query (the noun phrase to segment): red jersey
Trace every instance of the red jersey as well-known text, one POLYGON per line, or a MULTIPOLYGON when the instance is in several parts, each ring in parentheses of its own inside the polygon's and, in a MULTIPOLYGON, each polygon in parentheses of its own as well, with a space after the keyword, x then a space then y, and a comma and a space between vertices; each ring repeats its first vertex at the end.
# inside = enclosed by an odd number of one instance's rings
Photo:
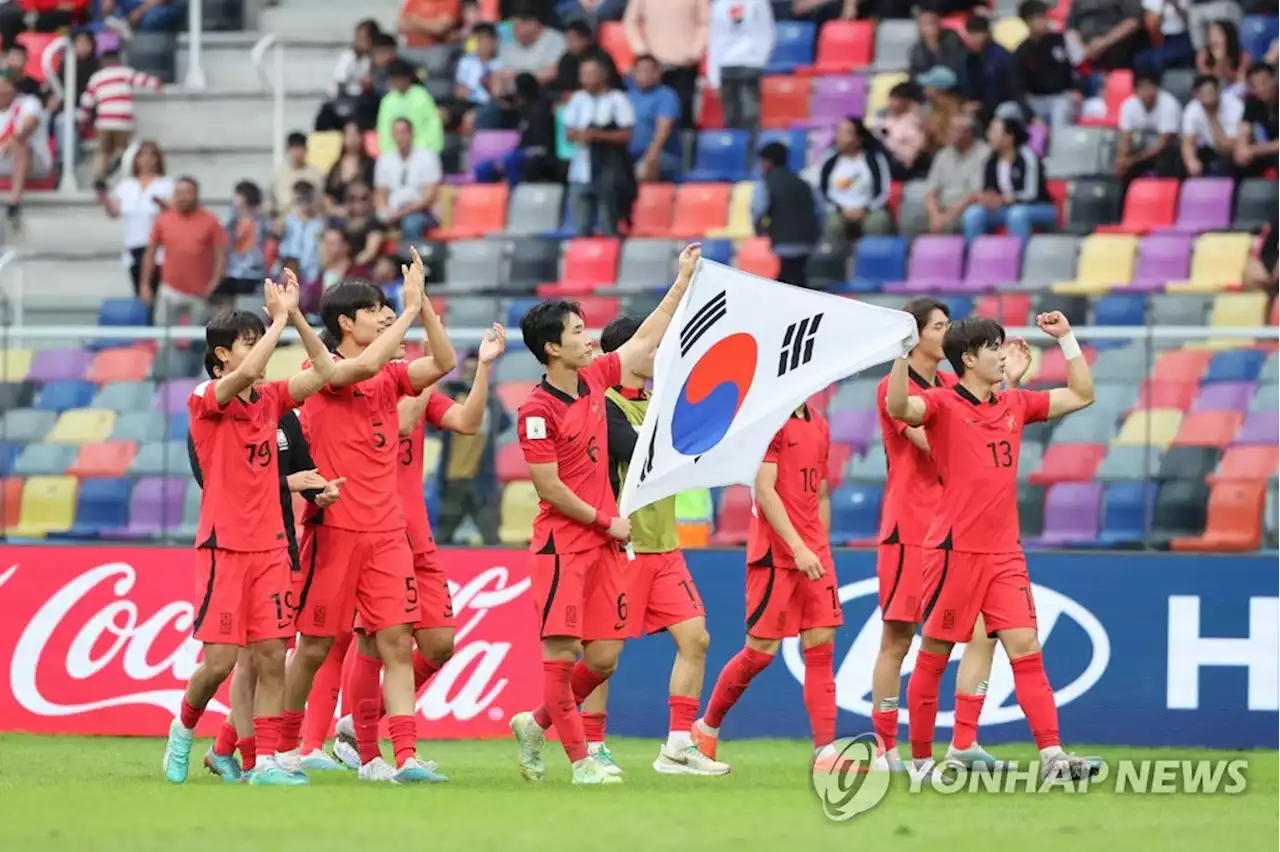
POLYGON ((346 477, 340 499, 326 509, 318 510, 309 505, 307 521, 341 529, 375 532, 403 530, 406 525, 398 494, 398 401, 414 392, 408 377, 408 362, 392 360, 372 378, 338 389, 328 386, 305 402, 303 424, 317 469, 326 478, 346 477))
MULTIPOLYGON (((921 546, 942 497, 942 483, 933 455, 919 449, 905 436, 906 424, 889 416, 886 405, 888 381, 887 375, 879 384, 876 391, 877 408, 888 469, 879 535, 881 543, 921 546)), ((910 372, 910 395, 918 395, 933 387, 950 388, 957 382, 954 374, 937 372, 932 385, 912 368, 910 372)))
POLYGON ((456 403, 447 396, 433 390, 429 394, 424 417, 417 422, 411 434, 400 438, 398 479, 400 499, 405 517, 410 544, 415 554, 429 553, 437 550, 431 531, 423 488, 423 449, 425 438, 426 424, 430 423, 436 430, 443 430, 442 420, 444 416, 456 403))
MULTIPOLYGON (((828 463, 831 439, 827 420, 810 406, 805 406, 804 416, 793 414, 769 444, 763 462, 777 464, 777 478, 775 489, 793 526, 806 546, 826 562, 830 557, 829 536, 822 524, 819 510, 822 484, 828 480, 828 463)), ((775 567, 795 569, 795 562, 790 548, 769 524, 758 504, 753 506, 749 528, 747 553, 749 564, 759 563, 769 557, 775 567)))
MULTIPOLYGON (((519 439, 525 460, 530 464, 558 463, 558 474, 561 482, 588 504, 615 518, 618 514, 616 500, 610 484, 605 393, 608 388, 621 383, 621 364, 616 352, 595 357, 591 364, 578 372, 578 394, 575 398, 551 386, 544 378, 519 408, 517 418, 519 439)), ((605 531, 593 525, 583 525, 562 515, 544 501, 534 522, 531 550, 536 553, 570 553, 593 549, 612 540, 605 531)))
POLYGON ((994 394, 986 401, 980 401, 958 383, 953 389, 932 389, 921 396, 926 407, 923 424, 943 483, 942 499, 926 537, 926 546, 962 552, 987 553, 1007 553, 1020 551, 1017 497, 1017 474, 1023 425, 1047 420, 1049 409, 1049 392, 1014 389, 994 394))
POLYGON ((197 547, 252 552, 288 548, 281 512, 277 438, 279 420, 297 405, 288 392, 288 381, 267 382, 254 387, 248 402, 237 396, 220 406, 214 392, 215 381, 206 381, 195 387, 188 400, 191 438, 204 482, 196 540, 197 547))

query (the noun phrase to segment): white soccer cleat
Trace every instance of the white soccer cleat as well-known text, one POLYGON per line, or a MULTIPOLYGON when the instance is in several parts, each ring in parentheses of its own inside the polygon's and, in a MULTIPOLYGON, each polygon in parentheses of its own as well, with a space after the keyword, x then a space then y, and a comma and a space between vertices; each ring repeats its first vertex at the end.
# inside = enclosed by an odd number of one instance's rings
POLYGON ((296 748, 286 752, 280 752, 275 755, 276 760, 280 768, 287 772, 294 773, 302 772, 302 757, 300 749, 296 748))
POLYGON ((1063 784, 1081 781, 1091 778, 1098 773, 1101 767, 1101 760, 1097 758, 1087 758, 1060 750, 1055 753, 1043 754, 1041 759, 1042 767, 1042 780, 1049 785, 1063 784))
POLYGON ((542 750, 545 746, 545 731, 534 721, 532 713, 525 711, 517 714, 510 719, 510 727, 520 747, 519 768, 520 774, 528 781, 534 782, 542 780, 545 772, 545 764, 542 757, 542 750))
POLYGON ((588 744, 589 754, 597 760, 608 774, 615 776, 622 776, 624 772, 620 765, 616 761, 606 743, 588 744))
POLYGON ((694 744, 690 743, 682 748, 673 750, 664 744, 660 749, 658 756, 652 764, 654 771, 661 774, 707 776, 720 776, 728 774, 732 769, 729 765, 706 756, 694 744))
POLYGON ((899 753, 896 748, 886 751, 878 755, 873 762, 871 767, 872 771, 877 771, 897 773, 906 772, 906 766, 899 753))
POLYGON ((333 771, 345 769, 343 764, 336 761, 321 749, 316 749, 300 758, 300 766, 303 771, 333 771))
POLYGON ((353 771, 358 771, 362 765, 356 743, 353 718, 349 715, 341 718, 336 725, 333 755, 338 761, 353 771))
POLYGON ((394 783, 396 773, 396 769, 388 763, 382 757, 378 757, 359 767, 358 774, 359 780, 364 781, 394 783))
POLYGON ((573 763, 573 770, 572 783, 576 785, 580 784, 585 785, 620 784, 624 781, 619 775, 610 775, 600 763, 592 755, 573 763))

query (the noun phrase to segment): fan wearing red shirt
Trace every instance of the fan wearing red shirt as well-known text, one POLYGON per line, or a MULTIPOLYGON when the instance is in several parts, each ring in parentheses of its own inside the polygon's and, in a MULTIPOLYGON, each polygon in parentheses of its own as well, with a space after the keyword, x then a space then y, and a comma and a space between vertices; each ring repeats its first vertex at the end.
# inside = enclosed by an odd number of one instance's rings
POLYGON ((175 784, 186 781, 195 728, 209 701, 234 669, 240 647, 252 648, 257 676, 254 726, 257 749, 261 756, 248 779, 254 784, 288 786, 308 783, 304 775, 284 770, 276 756, 285 678, 285 643, 293 632, 292 613, 287 604, 291 564, 279 501, 276 431, 279 419, 320 389, 335 371, 332 360, 299 309, 297 282, 290 276, 284 285, 265 283, 266 309, 272 325, 266 329, 257 314, 237 311, 218 315, 206 328, 205 365, 211 379, 194 389, 188 401, 192 442, 204 482, 196 540, 197 554, 194 638, 203 643, 203 660, 187 684, 178 718, 172 721, 163 761, 166 778, 175 784), (286 381, 263 382, 264 371, 288 320, 297 329, 315 365, 286 381))
MULTIPOLYGON (((351 630, 358 611, 363 633, 359 638, 361 655, 370 659, 364 670, 387 668, 382 686, 395 755, 394 768, 379 757, 360 768, 362 780, 410 782, 441 780, 416 754, 411 634, 418 615, 418 595, 404 513, 397 499, 398 405, 401 398, 421 393, 455 366, 456 356, 442 325, 424 295, 425 270, 415 250, 413 265, 404 269, 404 312, 391 323, 383 314, 385 299, 380 289, 365 282, 347 281, 328 288, 321 301, 321 312, 327 332, 338 342, 336 372, 323 391, 308 402, 302 418, 318 469, 345 478, 341 500, 321 512, 309 512, 300 558, 303 568, 296 592, 298 644, 289 666, 281 741, 290 763, 301 761, 298 746, 306 701, 316 673, 325 660, 335 636, 351 630), (406 332, 421 313, 430 354, 412 362, 392 361, 406 332)), ((378 713, 376 700, 358 712, 378 713)))
POLYGON ((520 444, 541 503, 532 536, 532 590, 542 638, 544 707, 513 716, 510 726, 520 746, 520 772, 528 781, 540 780, 546 770, 541 753, 547 729, 553 724, 573 768, 573 783, 609 784, 622 782, 589 753, 579 704, 612 674, 629 628, 625 578, 626 564, 620 545, 631 535, 628 519, 620 517, 610 482, 605 390, 620 383, 624 372, 633 371, 654 353, 691 281, 700 255, 699 244, 690 244, 680 255, 678 277, 655 311, 642 322, 633 336, 615 351, 595 358, 579 304, 559 299, 534 306, 520 322, 527 349, 547 368, 544 378, 519 409, 517 419, 520 444))
POLYGON ((831 439, 827 420, 806 404, 796 409, 769 445, 755 481, 755 500, 748 533, 746 595, 746 640, 743 649, 721 670, 704 715, 693 724, 692 741, 707 756, 715 760, 720 728, 724 718, 756 676, 774 660, 783 638, 800 636, 805 666, 803 698, 811 723, 816 761, 824 765, 831 760, 837 712, 833 662, 834 635, 843 620, 838 581, 829 545, 830 511, 828 468, 831 439))
POLYGON ((923 426, 944 486, 941 501, 925 537, 923 643, 908 685, 911 749, 918 766, 932 765, 932 749, 940 681, 954 643, 967 640, 980 613, 988 632, 1000 640, 1011 662, 1016 694, 1041 754, 1044 779, 1085 778, 1095 770, 1092 762, 1064 752, 1059 741, 1057 710, 1042 659, 1032 589, 1019 537, 1017 502, 1017 471, 1023 425, 1061 417, 1093 404, 1094 390, 1090 367, 1061 312, 1038 314, 1037 326, 1058 341, 1067 359, 1067 387, 1048 391, 996 390, 1006 373, 1005 330, 991 319, 969 318, 952 325, 944 336, 943 349, 959 380, 954 388, 936 388, 912 397, 907 356, 895 360, 888 383, 886 408, 891 416, 911 426, 923 426))
MULTIPOLYGON (((876 761, 879 768, 895 771, 904 769, 896 745, 900 703, 899 692, 903 661, 911 645, 922 610, 924 537, 942 499, 942 483, 923 428, 909 426, 890 417, 885 404, 889 378, 885 376, 876 389, 876 400, 887 465, 887 476, 880 527, 877 569, 883 631, 872 682, 872 719, 882 752, 876 761)), ((983 705, 995 647, 979 617, 965 650, 957 675, 954 737, 947 761, 970 766, 976 763, 994 766, 996 762, 977 742, 977 724, 983 705)), ((955 375, 937 371, 943 357, 942 342, 950 320, 947 305, 927 297, 910 300, 901 308, 915 318, 920 340, 908 357, 909 391, 914 395, 935 387, 953 387, 955 375)), ((1029 348, 1023 340, 1005 343, 1006 387, 1016 387, 1030 364, 1029 348)))

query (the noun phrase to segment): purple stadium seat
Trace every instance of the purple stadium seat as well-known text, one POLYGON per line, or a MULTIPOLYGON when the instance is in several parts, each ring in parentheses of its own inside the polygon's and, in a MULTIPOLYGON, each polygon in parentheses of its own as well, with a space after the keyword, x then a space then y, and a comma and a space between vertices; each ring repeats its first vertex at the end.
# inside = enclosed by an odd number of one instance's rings
POLYGON ((807 162, 811 165, 823 159, 833 147, 835 134, 834 125, 811 130, 808 135, 808 147, 807 162))
POLYGON ((1041 537, 1025 542, 1029 546, 1054 547, 1077 542, 1093 542, 1097 540, 1100 526, 1100 510, 1103 487, 1099 482, 1073 482, 1057 484, 1051 487, 1046 495, 1044 511, 1044 525, 1041 537))
POLYGON ((1045 155, 1049 138, 1049 128, 1043 124, 1038 123, 1030 125, 1027 129, 1028 137, 1028 144, 1037 155, 1041 157, 1045 155))
POLYGON ((1133 283, 1122 287, 1125 292, 1162 292, 1167 282, 1187 280, 1193 241, 1187 235, 1164 233, 1147 236, 1140 243, 1136 260, 1133 283))
POLYGON ((865 111, 867 84, 866 78, 861 76, 825 76, 816 78, 814 83, 809 120, 794 124, 795 128, 810 129, 830 128, 846 117, 862 117, 865 111))
POLYGON ((1191 408, 1192 412, 1213 411, 1247 411, 1255 390, 1255 383, 1247 382, 1222 382, 1203 385, 1191 408))
POLYGON ((1260 411, 1248 414, 1234 440, 1232 445, 1243 445, 1264 444, 1274 446, 1280 442, 1280 423, 1275 412, 1260 411))
POLYGON ((1234 182, 1228 178, 1192 178, 1183 182, 1180 193, 1176 221, 1169 229, 1179 233, 1199 233, 1207 231, 1228 229, 1231 221, 1234 192, 1234 182))
POLYGON ((170 530, 177 530, 182 522, 186 487, 188 487, 188 478, 179 476, 142 477, 134 487, 130 508, 130 521, 126 536, 140 538, 147 537, 170 530))
POLYGON ((79 348, 72 349, 49 349, 36 351, 27 378, 34 381, 44 382, 83 379, 93 357, 89 351, 79 348))
POLYGON ((878 429, 878 416, 875 410, 832 411, 829 422, 831 442, 852 445, 857 453, 863 454, 871 443, 878 429))
POLYGON ((519 131, 477 131, 473 137, 468 156, 468 176, 473 181, 475 177, 474 168, 477 163, 495 159, 507 155, 519 145, 519 131))
POLYGON ((1017 282, 1021 276, 1022 243, 1018 237, 985 235, 975 240, 970 247, 964 286, 964 290, 978 292, 1017 282))
POLYGON ((906 282, 888 282, 882 288, 885 293, 954 292, 965 289, 962 284, 965 243, 963 236, 941 235, 926 235, 916 238, 909 258, 906 282))
POLYGON ((199 384, 200 380, 192 378, 170 379, 162 385, 156 398, 155 408, 161 411, 170 412, 187 412, 188 399, 195 387, 199 384))

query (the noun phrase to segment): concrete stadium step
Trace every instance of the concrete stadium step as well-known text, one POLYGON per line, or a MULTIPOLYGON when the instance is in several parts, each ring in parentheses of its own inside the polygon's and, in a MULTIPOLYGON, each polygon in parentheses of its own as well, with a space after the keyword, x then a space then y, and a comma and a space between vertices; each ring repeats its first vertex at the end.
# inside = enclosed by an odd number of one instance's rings
POLYGON ((226 205, 233 196, 234 185, 241 180, 253 180, 265 192, 269 192, 273 172, 271 148, 231 150, 170 149, 166 151, 166 165, 168 174, 175 178, 187 175, 194 177, 200 183, 202 200, 221 218, 227 212, 226 205))
POLYGON ((22 229, 18 233, 6 229, 4 247, 14 249, 24 254, 49 255, 78 258, 91 257, 100 258, 121 252, 123 233, 122 221, 109 219, 103 209, 95 204, 29 203, 24 206, 22 229))
MULTIPOLYGON (((270 76, 263 78, 251 60, 251 51, 256 39, 206 42, 202 48, 201 63, 207 79, 207 92, 211 94, 259 94, 271 91, 270 76)), ((338 55, 346 42, 301 42, 289 40, 284 42, 284 76, 286 93, 308 95, 324 90, 329 86, 338 55)), ((188 49, 180 47, 177 54, 178 68, 185 70, 188 62, 188 49)), ((272 52, 268 51, 264 64, 264 73, 272 75, 272 52)))
MULTIPOLYGON (((272 107, 270 95, 225 95, 169 91, 160 95, 136 97, 135 110, 142 137, 159 139, 164 149, 198 150, 216 144, 219 149, 232 150, 259 149, 273 145, 272 107)), ((285 101, 285 132, 295 129, 305 131, 314 126, 314 117, 323 99, 323 92, 318 89, 313 97, 294 96, 285 101)))
POLYGON ((347 0, 289 0, 279 6, 263 9, 258 21, 258 29, 262 32, 275 33, 292 38, 315 39, 313 38, 349 40, 356 24, 363 18, 375 18, 386 28, 392 27, 397 18, 400 4, 397 0, 370 0, 357 4, 347 0))
POLYGON ((92 258, 59 259, 44 257, 23 257, 17 263, 17 269, 21 271, 21 277, 6 270, 0 277, 0 289, 8 299, 18 298, 20 289, 25 304, 32 307, 64 306, 78 312, 98 307, 103 299, 133 295, 128 271, 117 255, 92 258))

